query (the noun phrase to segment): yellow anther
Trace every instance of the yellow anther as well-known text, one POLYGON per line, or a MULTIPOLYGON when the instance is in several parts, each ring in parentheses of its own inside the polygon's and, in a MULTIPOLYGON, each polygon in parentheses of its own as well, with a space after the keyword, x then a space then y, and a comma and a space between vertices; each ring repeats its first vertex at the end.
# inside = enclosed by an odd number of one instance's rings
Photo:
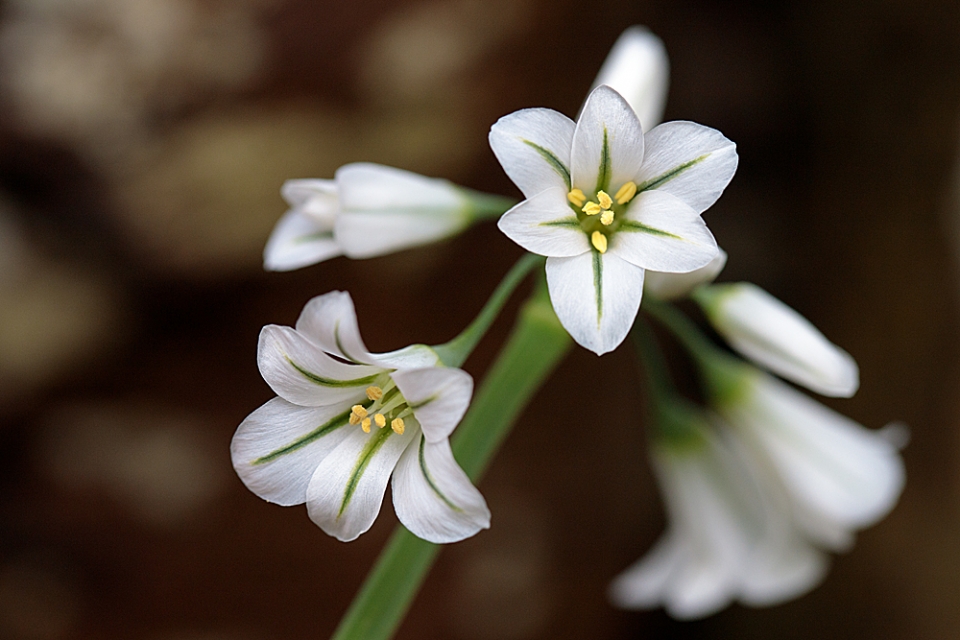
POLYGON ((610 197, 607 193, 602 190, 597 192, 597 197, 600 207, 605 210, 610 209, 613 203, 612 199, 610 197))
POLYGON ((351 409, 351 414, 349 418, 349 423, 353 425, 359 424, 363 418, 367 417, 367 412, 365 408, 361 405, 354 405, 351 409))
POLYGON ((602 211, 600 205, 594 202, 588 202, 581 210, 589 216, 596 215, 602 211))
POLYGON ((371 422, 370 418, 364 418, 361 423, 361 427, 364 432, 366 433, 370 433, 371 429, 371 422))
POLYGON ((391 423, 392 430, 398 434, 403 435, 405 426, 402 418, 395 418, 391 423))
POLYGON ((378 413, 374 417, 374 421, 379 428, 384 428, 386 424, 386 418, 382 414, 378 413))
POLYGON ((607 237, 599 231, 594 231, 591 236, 591 243, 601 254, 607 252, 607 237))
POLYGON ((606 210, 601 215, 600 220, 603 225, 609 225, 613 222, 614 218, 614 211, 606 210))
POLYGON ((371 386, 366 389, 366 394, 369 399, 374 401, 379 400, 383 397, 383 391, 380 387, 376 386, 371 386))
POLYGON ((586 201, 586 197, 582 190, 578 188, 574 188, 567 194, 567 198, 569 202, 578 207, 581 207, 586 201))
POLYGON ((637 189, 636 182, 630 181, 621 186, 615 195, 615 198, 618 204, 626 204, 636 195, 637 189))

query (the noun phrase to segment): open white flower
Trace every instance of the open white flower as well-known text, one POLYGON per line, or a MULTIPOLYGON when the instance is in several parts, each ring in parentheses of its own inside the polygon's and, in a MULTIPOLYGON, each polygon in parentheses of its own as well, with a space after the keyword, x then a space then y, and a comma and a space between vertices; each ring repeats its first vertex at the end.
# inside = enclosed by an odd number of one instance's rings
POLYGON ((758 364, 783 377, 824 395, 836 397, 851 397, 859 387, 859 374, 857 364, 847 352, 831 342, 804 317, 753 283, 736 283, 700 287, 694 294, 694 298, 701 306, 714 328, 738 351, 758 364))
POLYGON ((294 328, 273 325, 265 326, 260 335, 258 358, 263 377, 279 397, 267 402, 241 422, 231 446, 234 468, 249 489, 266 500, 287 506, 306 502, 310 518, 327 533, 348 542, 368 530, 378 515, 388 481, 392 475, 393 501, 398 518, 412 533, 431 542, 444 543, 464 539, 489 526, 490 515, 484 500, 452 456, 448 438, 469 405, 473 384, 471 376, 460 369, 443 367, 433 349, 419 344, 386 354, 370 354, 360 338, 353 302, 347 292, 332 292, 309 301, 294 328))
POLYGON ((336 171, 334 180, 303 179, 286 181, 280 192, 291 207, 277 224, 264 250, 265 269, 280 271, 296 269, 341 255, 353 258, 370 258, 428 243, 456 234, 469 224, 487 197, 459 187, 445 180, 426 177, 400 169, 369 163, 347 164, 336 171))
POLYGON ((718 254, 712 261, 703 267, 687 273, 669 273, 650 271, 646 272, 644 283, 644 293, 653 295, 664 300, 671 300, 683 297, 701 285, 712 282, 725 267, 728 257, 723 249, 718 248, 718 254))
POLYGON ((828 549, 843 550, 853 544, 853 531, 872 525, 884 517, 895 505, 903 488, 905 477, 903 463, 897 447, 882 431, 872 431, 816 401, 787 384, 752 367, 742 364, 724 368, 724 380, 717 379, 719 371, 707 376, 713 404, 749 447, 766 456, 789 496, 794 519, 809 538, 828 549))
POLYGON ((504 169, 527 198, 501 217, 499 227, 507 236, 531 252, 547 256, 546 271, 551 300, 560 321, 578 343, 600 355, 613 349, 625 338, 639 309, 645 270, 686 273, 707 265, 717 254, 716 242, 699 215, 715 202, 732 177, 738 163, 734 144, 717 131, 691 122, 667 122, 644 134, 636 114, 622 97, 610 87, 600 86, 590 94, 576 123, 553 109, 525 109, 501 118, 490 130, 490 144, 504 169))
POLYGON ((645 131, 660 124, 666 100, 669 81, 669 62, 663 42, 646 28, 641 26, 631 26, 623 32, 611 49, 590 89, 603 85, 609 86, 620 94, 636 113, 645 131))
POLYGON ((668 515, 668 530, 649 552, 612 582, 609 595, 616 605, 626 608, 652 608, 662 604, 671 616, 681 619, 699 618, 714 613, 736 600, 751 606, 773 605, 798 596, 817 586, 825 574, 829 559, 803 536, 790 513, 787 497, 777 480, 764 477, 764 462, 749 454, 724 425, 688 420, 681 439, 659 437, 651 449, 653 468, 662 491, 668 515))

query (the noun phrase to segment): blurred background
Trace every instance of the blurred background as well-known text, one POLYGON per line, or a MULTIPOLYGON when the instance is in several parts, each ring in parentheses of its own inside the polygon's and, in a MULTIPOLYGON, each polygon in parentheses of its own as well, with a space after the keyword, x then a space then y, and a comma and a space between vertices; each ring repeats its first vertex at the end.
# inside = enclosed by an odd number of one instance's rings
MULTIPOLYGON (((949 0, 786 1, 358 0, 0 0, 0 638, 19 640, 144 638, 148 640, 239 640, 329 637, 396 521, 388 502, 372 530, 350 545, 326 537, 300 509, 269 505, 246 490, 231 470, 228 442, 243 417, 273 395, 256 370, 256 336, 264 323, 293 324, 308 298, 338 288, 353 293, 366 343, 375 351, 447 340, 464 327, 520 252, 489 223, 438 245, 366 261, 336 260, 289 274, 262 272, 261 247, 285 207, 278 190, 287 177, 331 177, 338 165, 361 159, 389 164, 493 192, 518 196, 487 146, 485 134, 498 117, 525 106, 547 106, 574 116, 613 40, 630 24, 645 24, 664 39, 673 66, 666 119, 691 119, 717 128, 739 144, 740 167, 732 185, 704 218, 731 258, 721 280, 753 280, 799 310, 860 361, 862 386, 855 399, 826 403, 873 428, 901 419, 911 426, 907 487, 896 510, 836 561, 824 584, 802 599, 768 609, 732 608, 700 622, 676 623, 660 612, 621 612, 605 602, 607 581, 645 552, 664 529, 664 515, 645 457, 640 377, 627 347, 603 358, 576 349, 532 403, 480 486, 493 512, 493 529, 444 550, 398 637, 466 640, 562 638, 943 638, 960 636, 960 383, 957 294, 960 288, 960 4, 949 0)), ((516 299, 465 367, 479 380, 509 329, 516 299)))

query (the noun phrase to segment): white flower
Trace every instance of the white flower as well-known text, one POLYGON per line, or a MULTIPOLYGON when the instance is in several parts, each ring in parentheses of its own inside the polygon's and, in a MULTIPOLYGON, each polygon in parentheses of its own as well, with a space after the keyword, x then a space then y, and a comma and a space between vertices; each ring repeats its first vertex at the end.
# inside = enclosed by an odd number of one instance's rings
POLYGON ((294 328, 266 325, 260 335, 258 358, 262 375, 278 396, 249 415, 238 428, 231 446, 234 468, 247 487, 263 499, 287 506, 306 502, 310 518, 327 533, 348 542, 368 530, 378 515, 388 479, 392 476, 393 500, 398 518, 411 532, 428 541, 442 543, 464 539, 489 526, 489 513, 484 500, 451 455, 448 437, 468 408, 473 384, 471 376, 460 369, 442 367, 434 350, 419 344, 386 354, 369 354, 360 337, 353 303, 348 293, 332 292, 309 301, 294 328))
POLYGON ((336 171, 334 180, 288 180, 280 191, 291 207, 277 224, 264 250, 264 265, 267 270, 286 271, 317 263, 342 254, 352 258, 369 258, 436 241, 459 232, 471 222, 483 197, 442 179, 430 178, 395 168, 367 163, 347 164, 336 171))
POLYGON ((726 369, 725 380, 718 379, 718 370, 707 376, 714 406, 751 449, 766 456, 789 496, 794 519, 809 538, 822 546, 837 550, 846 549, 853 543, 853 531, 872 525, 884 517, 895 505, 903 488, 905 477, 903 463, 896 445, 883 431, 870 431, 847 417, 839 414, 774 377, 746 365, 739 364, 726 369))
POLYGON ((613 45, 590 90, 602 85, 607 85, 619 93, 635 111, 644 129, 649 130, 660 123, 665 105, 669 80, 669 63, 663 42, 643 26, 632 26, 625 30, 613 45))
POLYGON ((717 131, 691 122, 668 122, 644 134, 636 114, 619 94, 604 85, 590 93, 577 123, 550 109, 525 109, 501 118, 490 130, 490 143, 502 167, 527 198, 500 218, 499 227, 508 237, 533 253, 547 256, 546 271, 551 301, 561 322, 577 343, 600 354, 613 350, 626 336, 639 309, 645 271, 688 272, 704 266, 718 254, 716 243, 699 214, 714 203, 732 177, 737 165, 736 146, 717 131))
POLYGON ((726 339, 733 348, 762 366, 783 377, 824 395, 836 397, 851 397, 859 386, 858 365, 848 353, 829 341, 804 317, 762 289, 751 283, 737 283, 700 287, 693 295, 718 333, 726 339))
POLYGON ((723 249, 718 248, 718 254, 712 261, 703 267, 687 273, 669 273, 650 271, 646 272, 644 283, 644 293, 653 295, 664 300, 671 300, 683 297, 699 286, 713 281, 725 267, 728 257, 723 249))
POLYGON ((746 605, 763 606, 779 603, 807 592, 823 579, 829 559, 805 539, 793 520, 787 497, 774 477, 773 482, 763 476, 764 463, 748 453, 723 424, 708 425, 689 422, 681 439, 660 437, 651 448, 653 468, 662 491, 668 515, 668 530, 647 554, 613 581, 609 595, 616 605, 626 608, 651 608, 662 604, 674 618, 687 619, 705 617, 738 600, 746 605))

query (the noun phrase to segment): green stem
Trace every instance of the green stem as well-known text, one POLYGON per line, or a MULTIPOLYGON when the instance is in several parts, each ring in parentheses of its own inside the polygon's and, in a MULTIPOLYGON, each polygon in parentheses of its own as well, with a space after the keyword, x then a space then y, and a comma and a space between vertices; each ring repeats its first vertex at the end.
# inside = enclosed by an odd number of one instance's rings
POLYGON ((498 218, 511 208, 517 204, 517 199, 476 191, 471 189, 461 188, 462 193, 469 199, 468 211, 473 221, 478 221, 498 218))
MULTIPOLYGON (((458 427, 452 443, 454 455, 466 473, 474 482, 478 480, 524 407, 570 347, 571 340, 556 318, 542 282, 533 296, 525 303, 514 329, 479 389, 465 417, 458 427)), ((335 633, 332 640, 386 640, 392 636, 403 619, 435 558, 440 547, 417 538, 402 526, 398 526, 335 633)))
POLYGON ((450 367, 460 367, 473 350, 497 317, 511 294, 528 273, 536 266, 542 264, 545 260, 542 256, 526 253, 517 262, 505 276, 474 320, 457 336, 448 342, 434 348, 443 363, 450 367))

